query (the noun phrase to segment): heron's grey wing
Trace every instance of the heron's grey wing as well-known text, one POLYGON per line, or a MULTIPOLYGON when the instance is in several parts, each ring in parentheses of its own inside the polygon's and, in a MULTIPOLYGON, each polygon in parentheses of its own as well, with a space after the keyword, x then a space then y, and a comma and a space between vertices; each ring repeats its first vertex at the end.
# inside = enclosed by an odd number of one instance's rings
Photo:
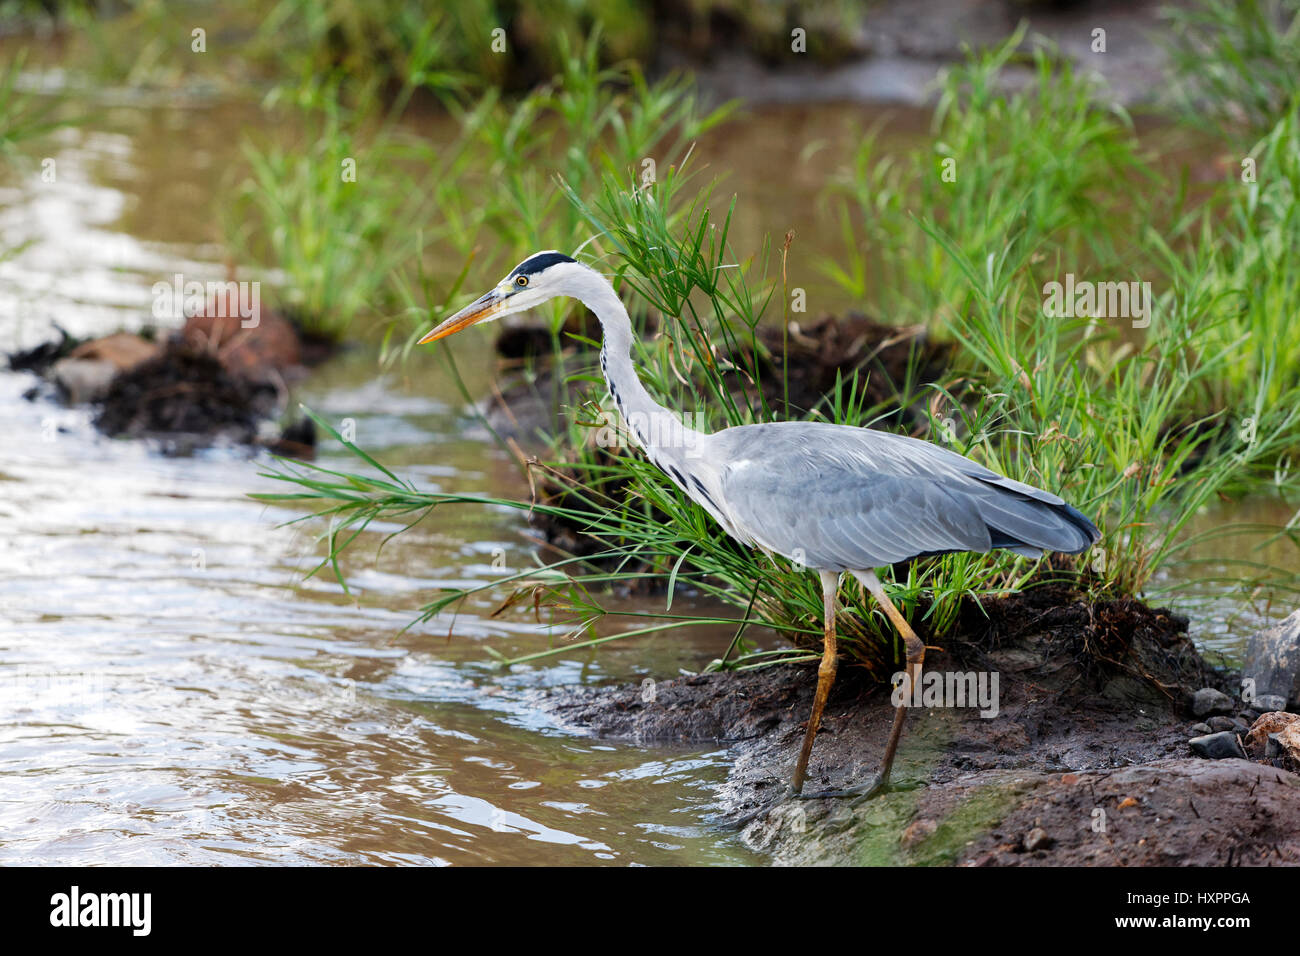
POLYGON ((1098 535, 1091 523, 1057 496, 1004 477, 961 456, 929 443, 878 431, 826 424, 794 422, 737 427, 713 435, 722 469, 720 491, 732 525, 763 547, 801 560, 811 568, 864 570, 926 554, 1002 547, 1035 557, 1044 549, 1080 552, 1098 535))
POLYGON ((878 475, 870 479, 824 466, 804 473, 809 459, 774 456, 763 464, 731 470, 724 482, 724 494, 732 525, 762 547, 802 562, 808 567, 826 570, 865 570, 902 561, 924 553, 957 550, 987 551, 992 546, 989 531, 970 509, 960 508, 933 482, 908 483, 894 476, 878 475))

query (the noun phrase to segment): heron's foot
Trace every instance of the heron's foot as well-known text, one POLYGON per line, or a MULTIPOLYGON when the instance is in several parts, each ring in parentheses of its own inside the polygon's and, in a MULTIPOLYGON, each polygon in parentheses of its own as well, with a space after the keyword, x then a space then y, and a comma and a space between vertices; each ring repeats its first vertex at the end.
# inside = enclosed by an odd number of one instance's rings
POLYGON ((796 792, 791 787, 791 796, 801 799, 852 798, 858 800, 864 800, 882 795, 892 790, 889 779, 878 773, 867 781, 861 784, 846 788, 807 792, 796 792))

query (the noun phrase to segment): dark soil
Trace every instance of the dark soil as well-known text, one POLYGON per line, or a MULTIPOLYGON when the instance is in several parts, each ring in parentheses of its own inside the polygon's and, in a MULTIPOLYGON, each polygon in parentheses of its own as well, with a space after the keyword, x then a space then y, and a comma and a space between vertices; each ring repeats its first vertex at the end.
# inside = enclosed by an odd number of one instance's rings
MULTIPOLYGON (((1186 633, 1186 620, 1135 601, 1090 603, 1044 588, 985 604, 989 616, 980 625, 968 614, 959 635, 926 655, 929 671, 987 671, 999 675, 998 715, 983 719, 974 708, 918 708, 909 716, 890 792, 871 799, 794 799, 787 790, 816 683, 816 665, 683 677, 658 683, 649 702, 641 686, 560 690, 546 696, 542 704, 559 722, 602 736, 640 741, 721 742, 736 756, 729 778, 718 792, 717 819, 740 828, 743 840, 783 863, 1149 864, 1226 865, 1231 863, 1300 862, 1300 778, 1271 766, 1242 760, 1207 761, 1189 757, 1190 695, 1204 685, 1229 690, 1230 680, 1201 660, 1186 633)), ((806 792, 862 784, 877 770, 894 712, 889 688, 869 679, 864 669, 842 665, 812 755, 806 792)))
POLYGON ((113 437, 154 438, 169 436, 206 436, 209 440, 221 438, 238 443, 251 443, 256 439, 258 422, 275 410, 276 390, 268 385, 254 385, 227 370, 226 366, 211 352, 180 341, 173 341, 161 355, 115 378, 94 422, 102 432, 113 437))
POLYGON ((60 337, 58 341, 46 342, 32 348, 10 354, 7 359, 8 366, 11 371, 25 371, 43 374, 60 359, 67 356, 81 341, 69 335, 63 328, 54 326, 60 337))
MULTIPOLYGON (((268 427, 287 403, 289 384, 303 378, 308 368, 321 362, 337 351, 338 343, 302 332, 297 321, 267 309, 253 328, 244 329, 235 309, 223 310, 210 309, 189 317, 181 330, 171 335, 157 356, 118 372, 99 401, 94 424, 108 436, 157 440, 165 454, 184 454, 216 443, 262 445, 283 456, 307 458, 313 456, 317 433, 313 422, 305 417, 280 429, 268 427)), ((47 375, 58 360, 115 337, 80 343, 59 328, 60 339, 8 357, 10 369, 47 375)), ((49 392, 49 386, 36 386, 27 395, 33 400, 49 392)))
POLYGON ((959 862, 978 866, 1026 865, 1211 866, 1300 864, 1300 777, 1282 770, 1239 759, 1215 761, 1177 758, 1113 770, 1039 777, 1029 781, 1022 799, 995 825, 961 852, 959 862), (1029 840, 1033 850, 1026 849, 1025 836, 1038 829, 1046 839, 1029 840))
POLYGON ((826 316, 804 323, 792 323, 784 337, 780 327, 761 327, 758 338, 768 353, 758 372, 767 405, 783 411, 786 394, 782 371, 789 390, 790 417, 802 417, 823 406, 827 396, 832 395, 841 380, 846 388, 856 373, 858 379, 852 397, 865 407, 886 406, 897 408, 889 424, 922 427, 927 423, 921 405, 908 399, 908 386, 942 381, 950 370, 952 346, 930 342, 923 326, 901 327, 885 325, 857 312, 843 317, 826 316))

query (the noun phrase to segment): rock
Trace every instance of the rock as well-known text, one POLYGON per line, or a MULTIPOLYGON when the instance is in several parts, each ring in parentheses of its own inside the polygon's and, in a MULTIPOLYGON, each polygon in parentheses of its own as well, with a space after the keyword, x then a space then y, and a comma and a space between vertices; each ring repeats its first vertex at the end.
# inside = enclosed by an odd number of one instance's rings
POLYGON ((1028 852, 1033 852, 1040 849, 1046 849, 1050 847, 1054 841, 1044 829, 1040 827, 1035 827, 1028 832, 1023 840, 1024 849, 1028 852))
POLYGON ((1272 735, 1278 733, 1286 727, 1300 720, 1300 715, 1291 714, 1283 712, 1271 712, 1263 714, 1254 722, 1245 739, 1247 749, 1254 755, 1259 756, 1265 753, 1267 738, 1272 735))
POLYGON ((81 343, 71 350, 68 357, 75 359, 90 359, 110 362, 120 371, 128 371, 158 354, 160 350, 157 344, 132 333, 118 333, 101 338, 81 343))
POLYGON ((1212 714, 1223 714, 1230 713, 1233 709, 1232 699, 1222 692, 1216 689, 1207 687, 1196 691, 1192 700, 1192 709, 1195 716, 1202 717, 1212 714))
POLYGON ((1189 739, 1189 745, 1193 753, 1203 758, 1216 760, 1236 757, 1245 758, 1246 754, 1242 749, 1236 735, 1230 732, 1221 732, 1189 739))
POLYGON ((1220 732, 1227 731, 1236 732, 1236 727, 1237 721, 1230 717, 1223 715, 1217 715, 1209 718, 1206 722, 1211 732, 1220 732))
POLYGON ((1277 741, 1292 760, 1300 762, 1300 723, 1292 722, 1276 734, 1277 741))
POLYGON ((105 395, 120 370, 110 362, 96 359, 77 359, 68 357, 56 361, 51 368, 50 375, 68 403, 74 405, 97 401, 105 395))
POLYGON ((1272 712, 1284 712, 1287 708, 1287 699, 1281 695, 1266 695, 1257 696, 1254 702, 1256 704, 1259 713, 1272 712))
POLYGON ((1256 701, 1263 695, 1275 695, 1285 698, 1283 706, 1269 709, 1285 709, 1286 704, 1300 700, 1300 609, 1279 623, 1252 636, 1248 643, 1242 674, 1243 680, 1253 680, 1256 701))
POLYGON ((1280 757, 1284 752, 1277 733, 1270 733, 1266 739, 1263 756, 1267 759, 1272 759, 1280 757))
POLYGON ((900 839, 900 843, 903 848, 908 849, 925 840, 936 832, 938 825, 936 820, 925 818, 914 820, 904 831, 900 839))
MULTIPOLYGON (((1238 716, 1245 722, 1248 724, 1253 724, 1255 720, 1257 720, 1261 712, 1253 709, 1246 709, 1239 712, 1238 716)), ((1270 709, 1277 709, 1275 708, 1267 708, 1270 709)))
POLYGON ((1206 723, 1200 722, 1190 726, 1189 731, 1195 736, 1209 735, 1212 732, 1210 726, 1206 723))

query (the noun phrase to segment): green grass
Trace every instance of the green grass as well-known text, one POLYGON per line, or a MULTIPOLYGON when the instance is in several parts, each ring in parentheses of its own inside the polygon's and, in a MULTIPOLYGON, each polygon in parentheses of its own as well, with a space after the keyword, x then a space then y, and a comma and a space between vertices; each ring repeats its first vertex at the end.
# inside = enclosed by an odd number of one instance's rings
POLYGON ((901 155, 881 155, 877 136, 866 136, 848 168, 828 190, 826 199, 845 239, 842 260, 823 264, 823 272, 847 292, 898 324, 923 323, 941 334, 970 298, 967 280, 921 224, 929 217, 952 237, 963 255, 982 262, 989 254, 1013 256, 1044 281, 1059 276, 1063 264, 1109 270, 1108 278, 1131 278, 1128 262, 1142 223, 1153 211, 1146 197, 1156 176, 1141 153, 1130 119, 1121 108, 1105 106, 1095 85, 1046 43, 1037 43, 1027 58, 1033 80, 1010 95, 1003 90, 1008 65, 1026 57, 1018 52, 1027 30, 1023 25, 1002 44, 941 72, 929 144, 901 155))
MULTIPOLYGON (((395 305, 390 276, 409 262, 416 249, 409 197, 418 194, 419 185, 398 170, 392 145, 381 138, 363 144, 327 89, 314 108, 303 112, 308 126, 306 146, 244 141, 243 152, 249 172, 234 190, 234 201, 225 208, 227 246, 279 271, 282 277, 276 284, 278 306, 298 319, 304 330, 341 340, 360 314, 381 314, 395 305)), ((426 202, 416 202, 415 207, 428 212, 426 202)))
MULTIPOLYGON (((309 331, 339 340, 349 334, 359 316, 381 323, 399 315, 392 331, 404 354, 427 323, 430 308, 441 309, 463 284, 494 281, 503 269, 538 248, 571 247, 579 241, 580 218, 555 187, 557 175, 584 190, 606 171, 679 160, 699 136, 728 117, 730 107, 702 110, 690 85, 674 76, 649 84, 634 64, 602 68, 600 31, 572 48, 562 37, 563 69, 547 84, 511 101, 496 93, 445 98, 453 119, 426 138, 399 122, 417 81, 408 82, 387 102, 373 89, 357 107, 342 106, 340 73, 283 84, 267 98, 267 109, 284 113, 303 129, 292 143, 269 138, 243 145, 248 171, 232 189, 236 200, 225 207, 227 244, 280 274, 277 301, 309 331), (354 162, 355 182, 343 176, 343 163, 354 162), (461 269, 449 274, 448 261, 461 269)), ((556 328, 569 305, 561 303, 551 310, 556 328)))
POLYGON ((1214 129, 1228 139, 1250 139, 1272 127, 1286 112, 1294 112, 1300 93, 1300 3, 1295 0, 1204 0, 1192 6, 1169 6, 1162 11, 1169 27, 1166 44, 1178 82, 1171 90, 1174 101, 1190 122, 1214 129))
POLYGON ((1300 324, 1293 319, 1300 311, 1300 277, 1294 252, 1300 242, 1300 121, 1294 111, 1281 118, 1247 153, 1257 170, 1253 182, 1243 182, 1241 166, 1231 167, 1207 206, 1163 233, 1151 228, 1145 234, 1150 248, 1162 254, 1174 287, 1183 291, 1198 329, 1196 346, 1204 355, 1222 354, 1230 358, 1206 384, 1199 401, 1205 408, 1218 409, 1235 418, 1253 417, 1258 400, 1269 407, 1293 400, 1300 360, 1300 324), (1171 247, 1186 247, 1190 252, 1178 253, 1171 247))
POLYGON ((365 95, 375 86, 392 91, 409 84, 434 92, 500 89, 523 94, 564 68, 566 53, 602 24, 607 28, 598 57, 603 68, 634 61, 651 65, 667 49, 704 61, 727 49, 744 50, 772 63, 836 62, 855 52, 864 0, 767 0, 759 5, 735 0, 464 0, 449 4, 431 4, 410 0, 232 0, 223 3, 128 0, 111 4, 82 0, 0 0, 0 19, 34 24, 57 22, 71 25, 86 42, 86 56, 80 66, 100 83, 163 88, 193 83, 239 89, 282 76, 344 75, 344 96, 365 95), (190 31, 197 26, 207 30, 209 55, 195 58, 189 51, 190 31), (793 52, 791 31, 804 28, 806 51, 793 52))
POLYGON ((31 145, 41 141, 51 131, 74 122, 72 118, 57 113, 52 99, 28 93, 21 89, 19 81, 26 59, 26 51, 21 49, 6 65, 0 68, 0 161, 12 164, 28 160, 31 145))

